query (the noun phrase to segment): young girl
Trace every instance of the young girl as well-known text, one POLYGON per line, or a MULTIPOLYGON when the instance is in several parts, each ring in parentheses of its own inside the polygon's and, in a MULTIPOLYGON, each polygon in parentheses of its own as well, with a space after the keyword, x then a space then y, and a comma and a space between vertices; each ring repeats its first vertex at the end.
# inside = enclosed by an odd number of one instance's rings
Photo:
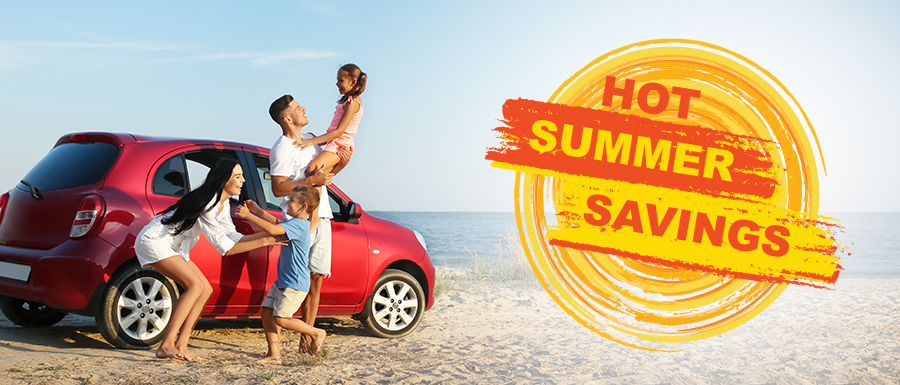
POLYGON ((239 195, 244 181, 241 167, 235 159, 223 158, 209 172, 203 185, 190 192, 159 214, 138 234, 135 244, 135 251, 141 266, 150 266, 179 284, 184 290, 174 305, 168 326, 156 354, 157 358, 171 358, 183 360, 192 360, 200 358, 188 352, 188 340, 199 317, 212 292, 212 287, 201 271, 189 258, 189 251, 197 243, 201 231, 215 248, 224 255, 238 254, 260 247, 282 244, 274 238, 263 232, 245 236, 237 232, 231 219, 229 199, 235 195, 239 195))
POLYGON ((313 145, 328 142, 322 153, 309 164, 306 174, 311 175, 321 170, 327 173, 338 173, 347 163, 348 159, 343 159, 337 149, 341 147, 349 147, 352 151, 354 144, 352 136, 357 132, 359 121, 363 114, 363 107, 359 97, 364 91, 366 86, 367 76, 357 65, 350 63, 342 66, 337 73, 337 87, 342 96, 338 103, 330 126, 324 135, 309 139, 301 139, 296 145, 302 149, 313 145))

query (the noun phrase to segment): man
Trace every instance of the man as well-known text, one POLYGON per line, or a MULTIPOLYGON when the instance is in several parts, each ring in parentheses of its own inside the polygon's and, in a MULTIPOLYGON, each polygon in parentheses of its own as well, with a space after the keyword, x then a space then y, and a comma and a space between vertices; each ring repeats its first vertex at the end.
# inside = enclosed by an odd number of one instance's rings
MULTIPOLYGON (((330 185, 334 175, 318 170, 307 177, 307 166, 321 151, 320 146, 312 146, 302 150, 293 143, 303 137, 301 131, 308 123, 304 108, 289 95, 284 95, 273 102, 269 110, 270 116, 281 127, 283 135, 275 142, 270 154, 270 170, 272 190, 275 196, 279 197, 283 196, 287 197, 296 186, 305 185, 320 186, 320 202, 317 215, 311 217, 311 245, 309 253, 310 285, 308 294, 301 308, 303 319, 309 326, 314 326, 318 308, 323 278, 330 275, 331 261, 331 229, 330 220, 333 216, 331 210, 326 185, 330 185)), ((349 161, 353 151, 347 148, 341 148, 342 156, 349 161)), ((307 346, 312 337, 303 335, 300 346, 307 346)), ((308 132, 306 138, 315 137, 308 132)), ((266 330, 267 337, 271 331, 266 330)))

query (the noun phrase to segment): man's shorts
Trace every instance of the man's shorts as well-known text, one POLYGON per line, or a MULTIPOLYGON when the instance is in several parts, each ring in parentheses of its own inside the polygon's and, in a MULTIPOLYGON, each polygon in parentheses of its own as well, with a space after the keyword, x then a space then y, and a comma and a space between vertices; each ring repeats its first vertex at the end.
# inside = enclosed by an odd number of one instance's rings
POLYGON ((282 289, 278 288, 276 284, 272 284, 262 304, 263 307, 272 308, 275 316, 283 318, 293 318, 294 314, 298 311, 307 295, 307 292, 297 290, 290 288, 286 288, 282 289))
POLYGON ((316 230, 311 233, 311 245, 309 253, 309 268, 311 273, 329 276, 330 274, 332 251, 332 239, 330 219, 326 218, 321 218, 321 224, 316 230))

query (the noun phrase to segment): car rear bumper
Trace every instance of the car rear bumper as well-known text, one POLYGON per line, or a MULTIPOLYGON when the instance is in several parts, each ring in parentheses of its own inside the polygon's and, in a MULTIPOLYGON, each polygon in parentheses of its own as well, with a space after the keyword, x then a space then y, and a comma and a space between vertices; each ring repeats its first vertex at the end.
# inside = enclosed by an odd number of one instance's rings
POLYGON ((109 277, 106 267, 110 256, 119 252, 116 248, 99 238, 92 238, 75 241, 67 241, 53 249, 45 250, 0 245, 0 295, 42 303, 50 307, 77 313, 88 312, 104 287, 109 277), (88 259, 84 256, 97 256, 100 258, 88 259))

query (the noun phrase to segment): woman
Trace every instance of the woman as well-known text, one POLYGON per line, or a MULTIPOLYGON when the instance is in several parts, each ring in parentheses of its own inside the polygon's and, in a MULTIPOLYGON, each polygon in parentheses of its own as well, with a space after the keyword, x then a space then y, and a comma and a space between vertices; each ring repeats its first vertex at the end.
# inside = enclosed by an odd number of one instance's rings
POLYGON ((204 275, 189 258, 189 251, 198 242, 201 231, 218 252, 226 256, 245 252, 260 247, 282 244, 264 232, 244 236, 236 231, 231 219, 229 198, 239 194, 244 181, 241 165, 235 159, 223 158, 210 170, 204 183, 156 216, 138 235, 135 245, 136 256, 142 266, 150 266, 179 284, 185 289, 176 302, 162 341, 156 353, 157 358, 171 358, 185 360, 192 360, 200 358, 188 352, 188 340, 199 317, 212 292, 212 287, 204 275))

